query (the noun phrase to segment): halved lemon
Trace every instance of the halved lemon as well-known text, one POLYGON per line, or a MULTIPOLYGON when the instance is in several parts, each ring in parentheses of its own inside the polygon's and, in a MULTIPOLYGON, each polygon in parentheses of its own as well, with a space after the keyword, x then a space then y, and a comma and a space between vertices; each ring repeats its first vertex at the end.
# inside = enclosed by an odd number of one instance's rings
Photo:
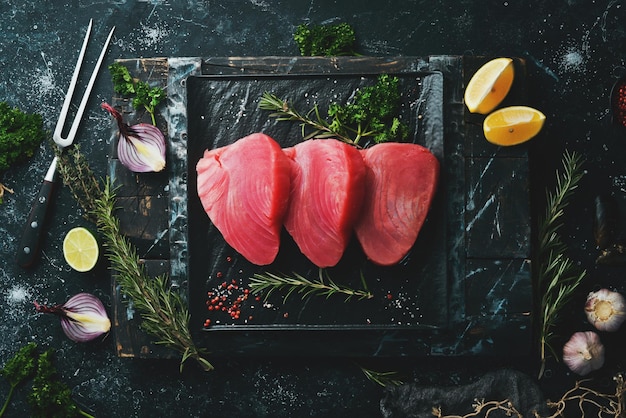
POLYGON ((486 114, 490 112, 501 103, 508 93, 513 82, 514 76, 514 68, 512 59, 503 57, 494 59, 489 61, 479 68, 469 81, 465 90, 464 96, 465 104, 470 112, 475 113, 486 114))
POLYGON ((63 242, 63 254, 66 261, 70 267, 79 272, 85 272, 93 269, 97 262, 99 257, 99 248, 97 240, 90 231, 83 227, 74 227, 66 235, 63 242))
POLYGON ((483 129, 485 137, 488 141, 497 145, 506 146, 516 145, 525 142, 537 135, 542 128, 546 118, 544 114, 538 110, 531 107, 523 106, 510 106, 495 111, 487 116, 483 123, 483 129))

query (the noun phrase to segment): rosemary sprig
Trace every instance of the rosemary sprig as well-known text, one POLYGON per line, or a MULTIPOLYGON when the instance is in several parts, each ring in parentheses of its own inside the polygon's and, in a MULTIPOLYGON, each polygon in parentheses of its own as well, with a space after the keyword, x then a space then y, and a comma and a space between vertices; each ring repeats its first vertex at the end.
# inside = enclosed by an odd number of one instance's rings
POLYGON ((402 380, 398 378, 399 373, 395 371, 388 371, 382 372, 373 370, 360 366, 362 371, 368 380, 379 385, 383 387, 395 386, 399 386, 405 383, 402 380))
POLYGON ((188 359, 195 359, 205 371, 212 370, 213 366, 203 356, 192 340, 188 325, 190 316, 185 302, 179 293, 170 288, 168 280, 164 275, 152 278, 147 275, 133 245, 121 232, 119 222, 115 215, 116 203, 115 193, 109 179, 105 180, 102 188, 84 158, 77 149, 70 149, 69 153, 75 155, 67 156, 60 160, 60 172, 65 182, 79 202, 95 220, 99 230, 104 237, 108 257, 116 279, 122 290, 133 302, 142 319, 142 329, 158 339, 155 343, 164 345, 180 352, 182 356, 180 365, 181 369, 188 359), (72 183, 78 175, 84 178, 72 183))
POLYGON ((292 293, 299 293, 303 299, 309 296, 314 295, 329 297, 336 294, 341 294, 345 295, 345 301, 355 298, 360 300, 367 299, 371 299, 374 295, 368 290, 363 275, 361 278, 363 289, 359 290, 336 284, 323 269, 319 269, 318 280, 310 280, 295 272, 292 276, 283 276, 267 272, 263 274, 255 274, 250 280, 249 285, 254 295, 265 292, 265 299, 266 301, 273 292, 283 290, 287 291, 283 299, 284 303, 292 293))
POLYGON ((269 92, 265 92, 261 98, 258 107, 262 110, 272 111, 269 117, 273 117, 280 121, 295 121, 300 122, 301 130, 303 139, 333 137, 350 144, 355 145, 355 142, 350 138, 332 129, 330 125, 321 116, 318 106, 316 105, 306 114, 302 114, 292 107, 290 103, 286 100, 281 99, 269 92), (314 129, 310 133, 306 133, 306 127, 314 129), (315 118, 310 116, 315 114, 315 118))
POLYGON ((547 355, 546 348, 554 352, 550 344, 553 334, 552 330, 558 321, 562 310, 586 275, 586 271, 580 269, 565 254, 567 247, 562 241, 558 232, 562 225, 561 218, 572 194, 577 187, 584 173, 581 168, 582 158, 575 153, 570 153, 566 151, 563 158, 563 173, 557 172, 555 191, 547 194, 547 208, 546 213, 539 225, 538 238, 539 242, 537 255, 538 262, 537 283, 538 287, 540 324, 539 330, 540 358, 541 364, 539 378, 543 375, 547 355))

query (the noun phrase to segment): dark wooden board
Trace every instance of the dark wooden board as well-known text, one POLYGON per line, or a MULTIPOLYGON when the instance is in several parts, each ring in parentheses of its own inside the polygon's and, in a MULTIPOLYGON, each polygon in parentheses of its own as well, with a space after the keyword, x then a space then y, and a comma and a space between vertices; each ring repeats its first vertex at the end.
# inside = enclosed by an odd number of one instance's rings
MULTIPOLYGON (((375 330, 357 338, 354 343, 373 356, 424 355, 527 355, 531 346, 532 294, 530 262, 530 225, 528 167, 528 154, 525 146, 502 148, 488 143, 482 136, 482 116, 468 114, 462 100, 464 87, 474 71, 488 59, 483 57, 434 56, 430 57, 363 57, 313 58, 291 57, 243 57, 135 60, 120 60, 136 76, 156 84, 166 85, 170 96, 164 129, 174 144, 168 162, 175 171, 182 162, 180 155, 187 138, 185 82, 188 75, 284 74, 362 73, 440 71, 444 77, 444 127, 447 171, 443 179, 444 193, 463 197, 450 202, 445 209, 449 284, 447 299, 449 316, 445 328, 439 332, 417 334, 403 330, 375 330)), ((183 204, 175 199, 186 186, 186 179, 167 183, 158 176, 128 176, 120 173, 113 158, 110 169, 126 184, 130 179, 128 198, 120 212, 123 227, 147 258, 164 267, 160 260, 168 260, 174 288, 183 291, 188 288, 186 272, 186 225, 177 214, 183 204), (165 215, 160 198, 170 202, 165 215), (154 234, 162 234, 166 226, 170 233, 155 239, 154 234)), ((299 331, 271 332, 250 326, 247 333, 226 330, 220 334, 217 351, 243 355, 258 355, 297 352, 299 347, 312 341, 328 345, 342 336, 333 330, 320 329, 307 339, 299 331)), ((137 321, 126 318, 126 302, 114 286, 116 343, 119 355, 156 358, 172 356, 170 352, 156 349, 137 327, 137 321)), ((523 60, 516 60, 516 81, 504 104, 524 104, 525 69, 523 60)), ((122 98, 113 101, 123 107, 130 117, 141 118, 122 98)), ((191 324, 193 333, 198 333, 197 318, 191 324)), ((343 351, 329 354, 347 355, 350 348, 346 345, 343 351)))

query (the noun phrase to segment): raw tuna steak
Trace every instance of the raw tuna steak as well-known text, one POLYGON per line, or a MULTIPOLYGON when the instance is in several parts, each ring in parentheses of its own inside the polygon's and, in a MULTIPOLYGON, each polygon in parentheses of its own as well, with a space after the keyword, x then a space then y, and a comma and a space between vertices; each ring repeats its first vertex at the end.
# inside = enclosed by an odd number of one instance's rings
POLYGON ((356 235, 367 257, 374 263, 386 266, 398 263, 408 252, 414 244, 426 217, 437 187, 439 172, 439 162, 429 150, 419 145, 406 143, 383 143, 361 151, 366 168, 365 197, 361 214, 355 226, 356 235))
POLYGON ((284 151, 291 161, 291 188, 289 209, 285 218, 285 226, 303 254, 318 267, 328 267, 336 265, 341 258, 352 234, 354 224, 363 200, 365 168, 359 151, 354 147, 334 139, 317 139, 302 142, 284 151))
POLYGON ((228 146, 206 151, 196 166, 197 174, 197 190, 203 206, 210 219, 223 236, 226 242, 249 261, 258 265, 266 265, 273 262, 278 253, 283 220, 288 204, 290 185, 290 163, 277 142, 265 134, 256 133, 245 137, 228 146))

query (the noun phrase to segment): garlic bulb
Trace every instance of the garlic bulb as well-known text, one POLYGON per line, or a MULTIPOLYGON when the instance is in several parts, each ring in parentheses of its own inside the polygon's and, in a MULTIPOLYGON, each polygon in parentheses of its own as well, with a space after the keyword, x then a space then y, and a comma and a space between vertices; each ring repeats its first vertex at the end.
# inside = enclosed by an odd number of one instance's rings
POLYGON ((570 370, 582 376, 600 368, 604 365, 604 347, 601 342, 599 336, 592 331, 574 333, 569 341, 563 346, 563 360, 570 370))
POLYGON ((626 305, 624 297, 620 293, 611 291, 607 289, 602 289, 588 294, 585 306, 585 311, 589 322, 597 329, 601 331, 616 331, 626 319, 626 305))

